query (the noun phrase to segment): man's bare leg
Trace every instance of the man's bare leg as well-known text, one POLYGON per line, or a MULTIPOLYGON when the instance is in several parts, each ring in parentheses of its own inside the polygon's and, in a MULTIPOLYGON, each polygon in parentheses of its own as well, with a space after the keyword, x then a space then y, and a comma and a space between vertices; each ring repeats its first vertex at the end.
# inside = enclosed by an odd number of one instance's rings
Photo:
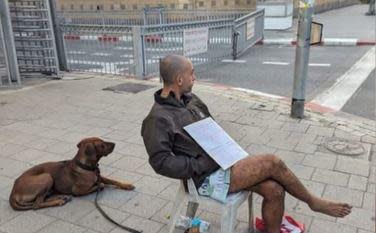
POLYGON ((256 185, 251 187, 250 190, 255 192, 259 194, 263 197, 262 208, 262 217, 265 223, 266 227, 266 233, 280 233, 280 228, 284 211, 284 203, 285 191, 283 187, 278 183, 273 180, 266 180, 256 185))
POLYGON ((259 183, 269 179, 272 179, 279 183, 283 188, 293 196, 302 201, 306 202, 313 211, 319 212, 336 217, 343 217, 349 214, 352 208, 349 204, 336 202, 323 199, 312 195, 292 172, 283 162, 283 161, 274 155, 258 155, 254 156, 250 156, 238 162, 232 167, 231 172, 230 192, 234 192, 247 189, 259 183))

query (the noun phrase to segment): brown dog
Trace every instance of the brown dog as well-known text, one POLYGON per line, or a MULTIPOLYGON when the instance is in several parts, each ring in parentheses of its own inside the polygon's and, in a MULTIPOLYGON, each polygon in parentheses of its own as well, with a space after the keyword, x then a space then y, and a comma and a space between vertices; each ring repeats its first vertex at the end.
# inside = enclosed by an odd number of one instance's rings
POLYGON ((82 139, 77 146, 79 149, 75 157, 71 160, 56 162, 49 162, 34 166, 21 175, 15 182, 9 199, 11 207, 16 210, 20 210, 37 209, 47 207, 59 206, 63 205, 71 200, 71 195, 77 196, 84 195, 97 191, 98 188, 103 188, 105 184, 109 185, 113 185, 126 190, 131 190, 135 187, 131 184, 121 182, 103 177, 99 173, 98 163, 102 156, 106 156, 114 150, 115 143, 110 142, 106 142, 98 138, 93 138, 82 139))

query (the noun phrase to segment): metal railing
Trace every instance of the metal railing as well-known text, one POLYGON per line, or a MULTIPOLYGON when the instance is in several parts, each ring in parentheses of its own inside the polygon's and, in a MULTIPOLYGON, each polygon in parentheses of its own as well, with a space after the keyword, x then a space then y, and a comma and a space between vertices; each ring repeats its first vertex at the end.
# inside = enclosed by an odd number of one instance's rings
POLYGON ((11 81, 9 72, 8 67, 8 63, 6 54, 5 45, 4 35, 1 24, 1 17, 0 20, 0 87, 5 86, 5 85, 8 86, 12 83, 11 81))
POLYGON ((63 25, 63 33, 68 69, 70 70, 95 72, 100 73, 104 73, 128 75, 132 75, 135 73, 135 69, 133 60, 133 45, 132 28, 127 26, 99 25, 63 25))
MULTIPOLYGON (((250 47, 263 38, 264 10, 260 10, 246 15, 242 13, 230 15, 226 18, 209 20, 193 21, 152 25, 141 25, 131 26, 115 24, 107 24, 105 19, 101 24, 84 23, 80 24, 64 21, 60 24, 64 44, 66 61, 69 70, 87 71, 103 73, 130 75, 141 77, 153 75, 159 72, 159 60, 169 54, 178 54, 187 56, 195 66, 215 62, 233 56, 234 60, 250 47), (184 44, 184 32, 205 30, 204 36, 200 43, 204 45, 205 50, 185 55, 185 49, 189 47, 184 44), (235 19, 239 14, 243 17, 235 19)), ((190 19, 198 19, 205 16, 198 14, 190 19)), ((184 13, 178 20, 184 19, 184 13)), ((209 17, 218 17, 213 14, 209 17)))
POLYGON ((65 23, 76 24, 106 25, 125 25, 129 26, 144 25, 179 23, 201 21, 206 21, 222 19, 231 19, 233 20, 246 14, 250 11, 217 11, 197 10, 193 11, 189 10, 164 10, 157 14, 154 12, 146 13, 143 11, 132 11, 128 10, 116 11, 108 11, 99 10, 95 11, 60 11, 56 13, 58 17, 64 20, 65 23))
POLYGON ((0 87, 10 87, 17 86, 21 85, 21 81, 17 59, 17 55, 15 47, 14 38, 12 28, 11 16, 9 12, 9 6, 7 0, 0 0, 0 87))
POLYGON ((174 24, 170 24, 154 26, 146 26, 142 27, 142 40, 144 47, 144 57, 145 67, 143 71, 145 76, 158 73, 159 69, 159 59, 171 53, 176 54, 184 55, 183 51, 184 47, 183 40, 183 33, 185 29, 200 28, 208 28, 208 47, 207 52, 191 56, 188 56, 194 65, 199 65, 214 62, 222 59, 223 58, 231 56, 232 50, 231 34, 233 25, 233 20, 223 20, 215 20, 199 22, 191 22, 174 24))
POLYGON ((264 17, 265 13, 264 9, 262 9, 246 15, 234 21, 233 42, 233 58, 234 60, 238 57, 242 55, 247 49, 251 47, 259 41, 263 39, 264 23, 264 17))

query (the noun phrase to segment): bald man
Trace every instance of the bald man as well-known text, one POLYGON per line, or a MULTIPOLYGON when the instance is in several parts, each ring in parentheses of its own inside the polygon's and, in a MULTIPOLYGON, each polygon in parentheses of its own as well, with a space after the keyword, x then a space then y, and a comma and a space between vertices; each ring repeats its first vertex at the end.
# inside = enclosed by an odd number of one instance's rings
POLYGON ((160 72, 163 82, 163 88, 154 94, 155 102, 150 112, 143 122, 141 132, 149 157, 149 162, 156 172, 167 177, 186 180, 192 178, 200 194, 210 196, 220 201, 229 193, 244 190, 251 190, 263 196, 262 209, 262 215, 265 222, 267 233, 279 233, 284 210, 284 203, 285 191, 305 203, 314 211, 336 217, 344 217, 350 213, 352 207, 348 204, 326 200, 316 196, 309 192, 281 159, 271 154, 249 156, 239 161, 226 171, 222 170, 219 166, 182 128, 187 125, 210 116, 207 106, 196 96, 191 92, 195 79, 194 69, 192 63, 184 57, 176 55, 169 55, 160 62, 160 72), (209 177, 217 178, 222 177, 223 183, 210 183, 209 177), (207 190, 216 190, 215 195, 207 190))

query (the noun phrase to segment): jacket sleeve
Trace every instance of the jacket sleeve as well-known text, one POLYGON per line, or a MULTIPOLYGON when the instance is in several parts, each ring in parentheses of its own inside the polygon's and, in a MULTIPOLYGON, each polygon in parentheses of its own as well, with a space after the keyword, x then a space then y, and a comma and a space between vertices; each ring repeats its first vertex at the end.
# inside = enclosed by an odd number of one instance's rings
POLYGON ((200 160, 205 160, 204 156, 199 156, 195 158, 182 155, 175 155, 172 150, 174 139, 172 128, 173 127, 172 122, 164 118, 146 118, 143 123, 141 132, 147 152, 149 156, 149 162, 156 173, 172 178, 181 179, 188 179, 195 175, 201 175, 205 170, 205 161, 200 162, 200 160))

